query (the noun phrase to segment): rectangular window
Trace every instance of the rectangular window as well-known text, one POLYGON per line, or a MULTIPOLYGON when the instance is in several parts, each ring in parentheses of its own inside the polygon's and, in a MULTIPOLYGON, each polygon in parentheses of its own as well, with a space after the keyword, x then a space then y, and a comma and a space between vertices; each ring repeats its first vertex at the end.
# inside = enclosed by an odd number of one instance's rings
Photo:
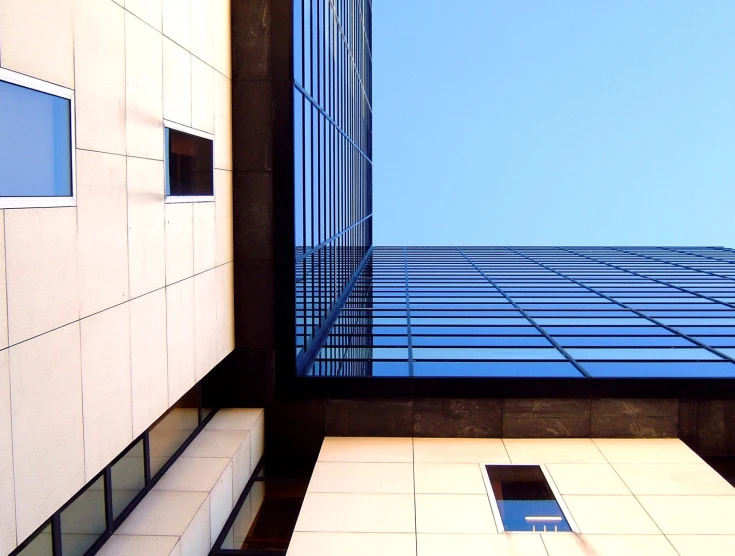
POLYGON ((75 202, 74 195, 74 150, 73 91, 68 89, 0 68, 0 208, 60 206, 73 206, 75 202))
POLYGON ((558 492, 543 467, 539 465, 484 465, 483 475, 496 524, 499 532, 579 532, 574 522, 569 515, 558 492))
POLYGON ((214 196, 213 135, 169 122, 165 122, 166 188, 167 201, 171 202, 212 201, 214 196))

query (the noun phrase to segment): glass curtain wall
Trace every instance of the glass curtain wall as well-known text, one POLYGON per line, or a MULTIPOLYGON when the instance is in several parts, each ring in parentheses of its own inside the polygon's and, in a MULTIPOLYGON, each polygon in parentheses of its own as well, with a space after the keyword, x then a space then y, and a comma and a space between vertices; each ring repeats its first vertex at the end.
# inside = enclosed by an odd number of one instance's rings
MULTIPOLYGON (((296 323, 297 367, 303 369, 310 364, 334 324, 336 307, 343 305, 345 292, 350 290, 358 274, 367 272, 365 265, 372 242, 372 163, 371 6, 369 0, 294 0, 294 49, 293 56, 294 90, 295 246, 296 282, 296 323)), ((365 327, 362 321, 343 321, 336 327, 341 330, 365 327)))
POLYGON ((301 374, 309 376, 355 376, 354 369, 367 369, 372 377, 553 377, 570 379, 599 378, 733 378, 735 369, 735 252, 726 248, 618 247, 376 247, 339 316, 315 364, 301 374), (360 322, 362 328, 341 327, 341 322, 360 322))

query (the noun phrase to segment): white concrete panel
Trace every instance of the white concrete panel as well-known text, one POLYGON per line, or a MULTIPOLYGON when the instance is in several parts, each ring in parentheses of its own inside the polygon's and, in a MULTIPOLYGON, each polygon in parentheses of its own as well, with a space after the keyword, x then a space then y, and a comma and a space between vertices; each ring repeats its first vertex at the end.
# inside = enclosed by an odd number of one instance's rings
POLYGON ((196 340, 195 346, 196 380, 200 380, 218 363, 217 354, 216 302, 216 278, 214 269, 194 276, 194 301, 195 323, 194 328, 196 340))
POLYGON ((10 348, 10 373, 17 530, 19 540, 23 540, 85 484, 82 402, 82 389, 79 322, 64 327, 10 348))
POLYGON ((210 493, 210 547, 214 544, 222 529, 234 506, 233 501, 233 468, 231 462, 221 475, 210 493))
POLYGON ((252 475, 258 463, 262 457, 264 452, 264 437, 265 433, 264 426, 264 412, 261 412, 260 416, 251 429, 249 435, 251 452, 250 457, 251 464, 250 473, 252 475))
POLYGON ((215 128, 214 157, 215 168, 221 169, 232 170, 232 83, 228 78, 215 71, 214 75, 215 119, 214 124, 215 128))
MULTIPOLYGON (((128 13, 125 20, 126 46, 126 129, 127 151, 129 155, 162 160, 164 155, 163 110, 162 100, 163 96, 163 38, 157 31, 136 17, 128 13)), ((146 0, 146 5, 155 5, 150 0, 146 0)), ((159 5, 159 23, 160 21, 160 3, 159 5)))
POLYGON ((162 0, 126 0, 126 9, 133 14, 159 31, 162 29, 162 0))
POLYGON ((163 92, 164 96, 163 109, 164 118, 187 126, 191 126, 191 57, 190 53, 177 44, 164 37, 163 42, 163 92))
POLYGON ((735 535, 668 535, 667 537, 676 549, 680 556, 730 556, 735 553, 735 535))
POLYGON ((574 520, 575 520, 582 534, 612 534, 619 535, 632 534, 661 534, 660 530, 651 519, 650 512, 646 512, 636 498, 632 496, 563 495, 564 500, 574 520))
POLYGON ((10 375, 8 350, 2 350, 0 354, 0 553, 9 553, 16 545, 15 503, 12 446, 10 389, 10 375))
POLYGON ((727 535, 733 533, 732 518, 735 513, 735 496, 730 495, 704 496, 688 496, 666 495, 664 496, 638 496, 637 499, 664 534, 671 535, 727 535))
MULTIPOLYGON (((313 470, 308 487, 308 492, 357 493, 414 493, 414 479, 413 466, 409 463, 371 463, 349 462, 318 462, 313 470)), ((480 482, 482 487, 482 478, 480 482)))
POLYGON ((13 0, 0 0, 0 51, 2 55, 0 62, 2 67, 71 88, 74 86, 74 65, 72 9, 73 0, 36 0, 32 2, 13 0), (44 40, 36 40, 29 47, 29 37, 42 37, 44 40))
POLYGON ((676 438, 654 439, 614 439, 594 439, 593 441, 608 461, 613 464, 624 463, 666 463, 670 464, 679 463, 703 463, 702 459, 680 440, 676 438))
POLYGON ((234 334, 234 284, 233 263, 229 263, 216 268, 217 318, 217 359, 221 360, 234 350, 235 345, 234 334))
POLYGON ((191 57, 191 61, 192 65, 191 69, 192 73, 192 127, 201 130, 214 134, 214 71, 211 67, 195 57, 191 57))
POLYGON ((215 170, 214 179, 215 201, 216 212, 215 219, 216 251, 215 264, 220 265, 228 262, 233 261, 233 176, 231 171, 219 170, 215 170))
POLYGON ((129 304, 123 304, 81 320, 82 389, 83 394, 85 462, 86 481, 90 480, 132 441, 132 407, 130 345, 130 315, 129 304))
POLYGON ((591 439, 585 438, 568 438, 550 439, 546 438, 536 439, 509 438, 502 440, 513 464, 535 463, 606 463, 605 459, 591 439))
POLYGON ((79 295, 80 315, 84 317, 129 300, 128 263, 128 230, 126 176, 126 157, 117 155, 77 150, 77 202, 79 265, 79 295))
POLYGON ((131 342, 132 413, 133 417, 133 437, 137 437, 168 409, 167 327, 166 320, 166 292, 162 289, 141 297, 130 302, 131 342))
POLYGON ((414 467, 415 489, 417 493, 446 494, 485 494, 486 490, 480 466, 472 463, 416 463, 414 467))
POLYGON ((76 109, 76 144, 78 148, 121 154, 126 153, 125 90, 125 12, 121 7, 111 2, 101 2, 77 1, 74 6, 74 58, 76 109))
POLYGON ((115 535, 113 535, 103 546, 97 554, 101 556, 170 556, 174 547, 178 541, 178 537, 170 536, 115 535))
POLYGON ((191 38, 191 0, 163 0, 162 4, 163 12, 163 34, 167 37, 187 50, 190 50, 191 38))
POLYGON ((210 542, 210 514, 209 510, 210 500, 208 496, 202 504, 181 538, 181 556, 202 556, 206 555, 211 547, 210 542))
POLYGON ((131 297, 136 297, 165 286, 166 257, 165 236, 164 180, 164 162, 127 157, 128 223, 130 293, 131 297))
POLYGON ((194 279, 188 279, 170 286, 166 287, 167 309, 167 334, 169 406, 175 402, 195 384, 195 344, 194 321, 194 279))
POLYGON ((214 61, 214 32, 215 4, 210 0, 191 0, 191 53, 199 58, 212 67, 214 61))
POLYGON ((192 203, 193 211, 193 230, 194 252, 194 273, 199 273, 214 268, 215 264, 215 251, 216 247, 215 236, 215 203, 211 202, 192 203))
POLYGON ((214 68, 226 76, 231 78, 231 4, 230 0, 212 0, 213 10, 214 46, 214 68))
POLYGON ((4 349, 9 345, 8 340, 8 319, 6 261, 5 246, 5 211, 0 211, 0 349, 4 349))
POLYGON ((497 532, 487 495, 473 494, 454 495, 450 494, 417 494, 415 498, 416 504, 416 532, 421 533, 491 534, 497 532))
POLYGON ((250 446, 250 438, 249 434, 241 443, 232 459, 233 469, 233 504, 236 502, 242 493, 251 475, 251 470, 257 462, 251 465, 250 446))
MULTIPOLYGON (((295 532, 289 545, 288 556, 341 556, 349 554, 351 556, 416 556, 416 535, 404 533, 341 533, 295 532)), ((456 544, 446 554, 461 554, 454 551, 456 544)))
MULTIPOLYGON (((415 531, 414 507, 414 497, 409 494, 377 494, 306 493, 294 531, 309 531, 411 533, 415 531)), ((489 515, 491 524, 493 517, 489 515)), ((490 513, 488 501, 488 514, 490 513)))
POLYGON ((193 251, 193 212, 192 203, 165 204, 166 233, 166 284, 170 284, 192 276, 194 272, 193 267, 194 256, 193 251))
POLYGON ((150 491, 122 524, 116 533, 122 535, 148 535, 181 536, 185 531, 207 498, 207 493, 201 492, 150 491))
POLYGON ((508 457, 502 441, 498 439, 480 438, 415 438, 413 442, 415 462, 456 463, 508 463, 508 457))
POLYGON ((448 554, 470 554, 480 556, 548 556, 540 535, 526 534, 418 534, 417 539, 418 556, 436 556, 448 554))
POLYGON ((42 208, 5 211, 5 226, 9 339, 11 345, 79 319, 77 247, 77 233, 76 208, 42 208))
POLYGON ((339 437, 325 437, 319 454, 318 461, 365 462, 412 462, 414 457, 413 439, 409 438, 339 437))

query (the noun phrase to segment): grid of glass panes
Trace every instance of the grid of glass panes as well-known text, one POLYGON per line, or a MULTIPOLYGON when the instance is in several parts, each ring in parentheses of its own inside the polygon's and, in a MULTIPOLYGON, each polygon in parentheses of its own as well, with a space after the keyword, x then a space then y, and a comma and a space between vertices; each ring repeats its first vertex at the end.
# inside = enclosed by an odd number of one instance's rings
POLYGON ((364 274, 339 315, 359 319, 361 329, 333 327, 326 344, 343 349, 323 349, 309 375, 342 375, 340 369, 359 365, 372 376, 469 377, 661 378, 735 377, 735 252, 726 248, 600 247, 560 248, 549 247, 375 247, 364 274), (345 349, 354 344, 360 349, 345 349))
MULTIPOLYGON (((294 82, 294 176, 296 291, 296 331, 297 355, 320 332, 332 310, 367 254, 372 242, 372 164, 371 9, 368 0, 294 0, 294 43, 293 60, 294 82)), ((347 326, 345 320, 337 326, 347 326)))

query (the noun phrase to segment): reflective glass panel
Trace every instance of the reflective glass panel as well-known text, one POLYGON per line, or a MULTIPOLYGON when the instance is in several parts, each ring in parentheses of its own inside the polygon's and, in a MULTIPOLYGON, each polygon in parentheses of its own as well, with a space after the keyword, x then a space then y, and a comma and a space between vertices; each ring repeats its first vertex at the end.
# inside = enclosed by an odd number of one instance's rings
POLYGON ((72 169, 70 100, 0 80, 0 169, 0 197, 37 197, 72 196, 72 169))

